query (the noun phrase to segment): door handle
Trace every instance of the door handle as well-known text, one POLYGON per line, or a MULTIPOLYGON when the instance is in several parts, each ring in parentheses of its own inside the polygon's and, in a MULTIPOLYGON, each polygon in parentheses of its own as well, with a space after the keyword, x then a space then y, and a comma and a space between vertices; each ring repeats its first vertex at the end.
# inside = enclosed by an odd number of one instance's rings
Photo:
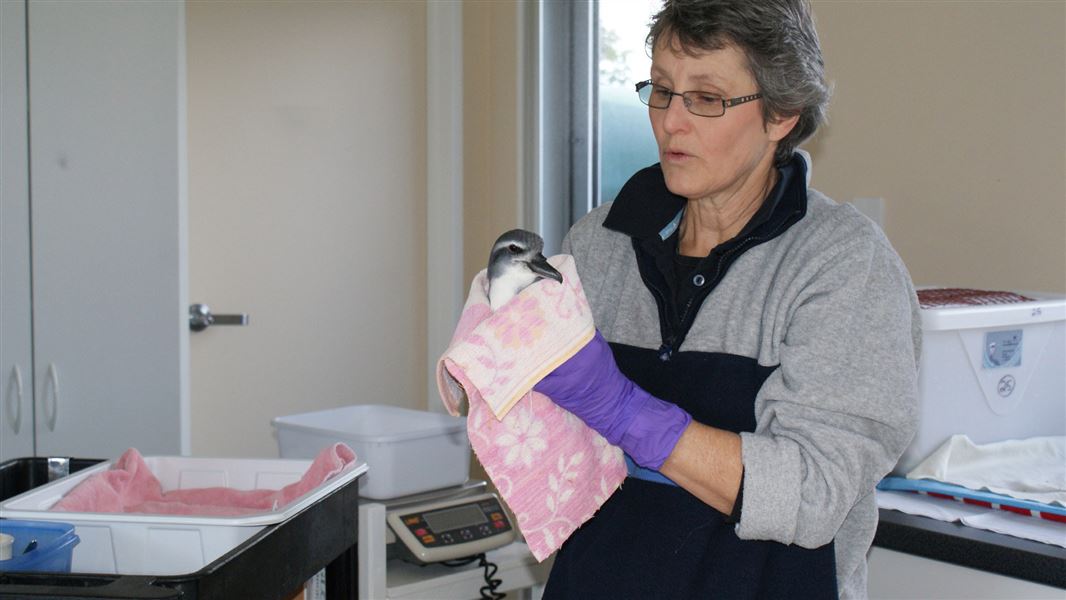
POLYGON ((13 365, 6 392, 6 411, 14 433, 18 434, 21 423, 21 414, 23 398, 23 383, 21 373, 18 365, 13 365))
POLYGON ((194 332, 202 331, 213 325, 230 325, 243 326, 249 324, 249 316, 246 314, 224 314, 214 315, 206 304, 192 304, 189 308, 189 322, 190 330, 194 332))
POLYGON ((54 432, 58 414, 58 403, 59 393, 58 374, 54 363, 50 363, 48 368, 46 381, 42 396, 42 403, 47 429, 54 432), (48 395, 49 388, 51 388, 51 410, 49 410, 48 395))

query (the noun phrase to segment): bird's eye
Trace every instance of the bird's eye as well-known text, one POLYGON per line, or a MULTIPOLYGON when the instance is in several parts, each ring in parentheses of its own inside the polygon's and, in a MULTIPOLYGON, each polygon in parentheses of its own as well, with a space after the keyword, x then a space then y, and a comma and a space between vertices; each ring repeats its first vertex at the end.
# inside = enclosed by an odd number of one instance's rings
POLYGON ((522 250, 518 245, 514 244, 510 244, 508 247, 509 252, 513 254, 517 254, 521 252, 522 250))

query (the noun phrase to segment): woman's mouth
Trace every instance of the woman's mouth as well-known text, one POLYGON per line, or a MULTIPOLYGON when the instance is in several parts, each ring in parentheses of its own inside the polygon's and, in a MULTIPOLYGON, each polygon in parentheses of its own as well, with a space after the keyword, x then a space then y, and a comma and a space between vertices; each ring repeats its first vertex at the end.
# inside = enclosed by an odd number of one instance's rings
POLYGON ((677 162, 682 161, 691 157, 686 153, 674 150, 667 150, 662 153, 663 160, 671 162, 677 162))

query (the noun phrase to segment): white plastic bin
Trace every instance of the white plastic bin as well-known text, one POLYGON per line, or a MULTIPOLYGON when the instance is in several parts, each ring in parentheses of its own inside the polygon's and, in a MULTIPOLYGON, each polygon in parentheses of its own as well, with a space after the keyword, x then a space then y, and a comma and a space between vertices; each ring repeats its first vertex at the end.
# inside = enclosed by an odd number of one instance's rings
MULTIPOLYGON (((84 479, 111 467, 112 461, 107 461, 16 496, 0 504, 0 517, 38 521, 57 521, 73 524, 81 542, 74 550, 71 572, 134 575, 179 575, 197 571, 270 525, 283 522, 366 472, 367 466, 360 462, 353 463, 344 471, 278 510, 236 517, 185 516, 119 513, 52 512, 48 509, 84 479)), ((311 465, 311 460, 251 459, 224 459, 148 456, 143 459, 165 491, 219 486, 240 489, 279 489, 300 479, 311 465)))
POLYGON ((469 478, 470 446, 466 435, 466 418, 383 405, 353 405, 328 410, 278 417, 271 421, 277 432, 280 455, 286 458, 304 458, 314 456, 324 447, 336 442, 346 443, 355 451, 360 460, 367 462, 370 470, 359 482, 359 495, 372 499, 388 499, 463 484, 469 478))
POLYGON ((1036 301, 993 305, 922 309, 923 344, 919 378, 920 417, 916 436, 896 465, 895 472, 903 476, 954 434, 965 434, 976 444, 1049 435, 1066 435, 1066 296, 1024 293, 1036 301))

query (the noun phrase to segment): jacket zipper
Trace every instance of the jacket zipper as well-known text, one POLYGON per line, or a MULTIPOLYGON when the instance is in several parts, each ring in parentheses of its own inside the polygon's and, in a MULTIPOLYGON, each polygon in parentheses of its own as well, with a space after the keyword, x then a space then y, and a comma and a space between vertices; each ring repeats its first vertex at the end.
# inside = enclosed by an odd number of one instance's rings
MULTIPOLYGON (((801 212, 795 209, 789 217, 777 225, 774 230, 766 234, 759 236, 748 237, 739 244, 722 255, 716 263, 716 270, 714 276, 708 280, 710 284, 707 291, 704 295, 704 299, 717 284, 723 266, 728 258, 750 246, 776 237, 791 221, 793 217, 801 212)), ((669 360, 674 350, 678 335, 676 334, 667 338, 664 331, 663 336, 666 341, 659 349, 659 358, 663 361, 669 360)), ((680 329, 686 332, 691 326, 686 327, 685 323, 696 297, 695 295, 690 297, 680 315, 678 323, 680 329)), ((657 301, 662 303, 657 292, 657 301)), ((645 287, 650 287, 645 279, 645 287)))

